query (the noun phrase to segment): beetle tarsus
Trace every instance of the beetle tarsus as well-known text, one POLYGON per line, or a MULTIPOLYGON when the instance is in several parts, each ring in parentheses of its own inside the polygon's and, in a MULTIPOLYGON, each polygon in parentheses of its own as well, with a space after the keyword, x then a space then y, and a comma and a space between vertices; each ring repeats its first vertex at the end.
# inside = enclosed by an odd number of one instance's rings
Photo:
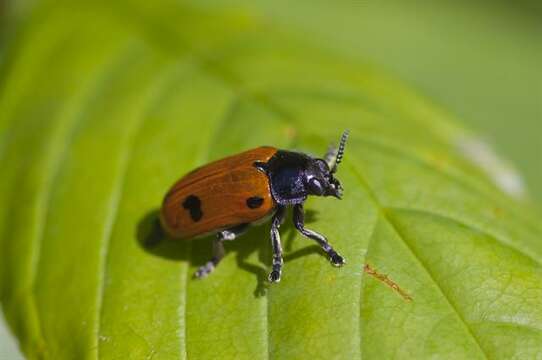
POLYGON ((198 279, 201 279, 206 277, 207 276, 214 270, 215 266, 213 262, 214 261, 210 261, 205 264, 207 265, 202 266, 195 272, 194 277, 198 279))
POLYGON ((279 271, 273 270, 269 275, 269 277, 268 278, 271 283, 276 283, 280 282, 281 276, 281 271, 279 271))
POLYGON ((343 266, 346 262, 344 258, 339 254, 334 251, 330 255, 330 261, 334 266, 339 267, 343 266))

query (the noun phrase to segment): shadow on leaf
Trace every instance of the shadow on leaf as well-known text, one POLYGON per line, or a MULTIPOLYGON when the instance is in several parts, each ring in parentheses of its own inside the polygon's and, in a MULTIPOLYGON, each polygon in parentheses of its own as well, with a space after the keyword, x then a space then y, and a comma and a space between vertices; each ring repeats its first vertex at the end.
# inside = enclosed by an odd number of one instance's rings
MULTIPOLYGON (((159 218, 159 210, 155 209, 144 215, 137 224, 137 241, 140 247, 150 254, 171 260, 188 262, 193 267, 198 267, 205 264, 210 258, 214 235, 188 240, 176 240, 168 237, 162 228, 159 218)), ((270 285, 267 279, 272 257, 268 222, 258 226, 251 227, 247 232, 234 241, 225 241, 226 253, 235 253, 237 263, 240 268, 257 276, 257 286, 254 292, 255 297, 265 296, 270 285), (258 260, 261 265, 247 261, 251 254, 258 251, 258 260)), ((291 253, 293 241, 297 233, 291 222, 286 221, 280 230, 285 240, 285 247, 284 262, 287 263, 296 259, 315 253, 322 255, 320 247, 313 245, 309 245, 291 253)), ((309 209, 306 213, 306 223, 314 222, 317 218, 317 212, 309 209)), ((220 271, 219 265, 215 271, 220 271)), ((290 213, 287 219, 291 218, 290 213)))

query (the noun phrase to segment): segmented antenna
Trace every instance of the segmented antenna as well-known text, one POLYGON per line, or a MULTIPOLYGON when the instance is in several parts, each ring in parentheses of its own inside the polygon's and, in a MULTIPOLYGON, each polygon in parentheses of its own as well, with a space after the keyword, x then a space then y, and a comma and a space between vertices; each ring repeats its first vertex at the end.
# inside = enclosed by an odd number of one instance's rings
POLYGON ((342 135, 341 138, 339 148, 337 153, 335 162, 333 168, 331 172, 334 173, 337 171, 337 166, 341 163, 344 153, 345 146, 349 135, 349 130, 345 130, 342 135))

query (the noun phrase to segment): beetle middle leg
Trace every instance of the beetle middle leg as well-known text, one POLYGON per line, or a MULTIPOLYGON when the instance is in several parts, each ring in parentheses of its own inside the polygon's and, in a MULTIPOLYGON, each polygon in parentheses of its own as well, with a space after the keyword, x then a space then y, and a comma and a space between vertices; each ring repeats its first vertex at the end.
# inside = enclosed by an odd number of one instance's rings
POLYGON ((337 253, 329 243, 326 238, 326 237, 318 233, 308 229, 304 228, 304 213, 303 204, 296 204, 293 210, 293 214, 294 224, 297 230, 306 237, 307 237, 316 241, 328 255, 332 264, 339 267, 345 264, 345 259, 341 255, 337 253))
POLYGON ((224 256, 225 252, 223 242, 226 241, 232 241, 245 232, 248 227, 248 224, 241 224, 241 225, 225 230, 218 232, 213 242, 213 257, 203 266, 198 269, 194 275, 197 278, 201 278, 205 277, 211 273, 217 266, 224 256))
POLYGON ((284 206, 279 206, 272 219, 271 230, 270 234, 272 243, 273 255, 272 270, 268 277, 270 282, 279 282, 281 277, 282 268, 283 264, 282 249, 280 241, 280 236, 279 229, 284 220, 286 212, 284 206))

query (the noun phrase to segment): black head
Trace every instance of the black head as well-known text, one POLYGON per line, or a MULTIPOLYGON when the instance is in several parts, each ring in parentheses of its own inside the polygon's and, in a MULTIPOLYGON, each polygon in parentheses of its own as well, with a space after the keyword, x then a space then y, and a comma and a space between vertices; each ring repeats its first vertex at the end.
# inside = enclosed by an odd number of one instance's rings
POLYGON ((313 159, 311 162, 309 167, 306 172, 305 181, 309 194, 320 196, 333 196, 340 199, 342 195, 343 189, 339 180, 333 176, 342 160, 347 139, 349 134, 348 129, 342 134, 338 150, 334 146, 329 150, 324 159, 313 159))
POLYGON ((275 200, 282 205, 287 205, 298 204, 304 202, 308 195, 325 196, 333 196, 341 199, 343 189, 338 179, 334 177, 338 164, 341 162, 348 133, 347 131, 342 136, 339 148, 330 150, 324 159, 314 158, 302 153, 280 150, 265 164, 256 164, 256 166, 267 173, 270 179, 270 190, 275 200))
POLYGON ((338 179, 334 177, 332 172, 325 160, 321 159, 312 159, 309 164, 309 165, 304 174, 304 183, 309 195, 324 196, 333 196, 340 199, 341 198, 343 189, 338 179))

